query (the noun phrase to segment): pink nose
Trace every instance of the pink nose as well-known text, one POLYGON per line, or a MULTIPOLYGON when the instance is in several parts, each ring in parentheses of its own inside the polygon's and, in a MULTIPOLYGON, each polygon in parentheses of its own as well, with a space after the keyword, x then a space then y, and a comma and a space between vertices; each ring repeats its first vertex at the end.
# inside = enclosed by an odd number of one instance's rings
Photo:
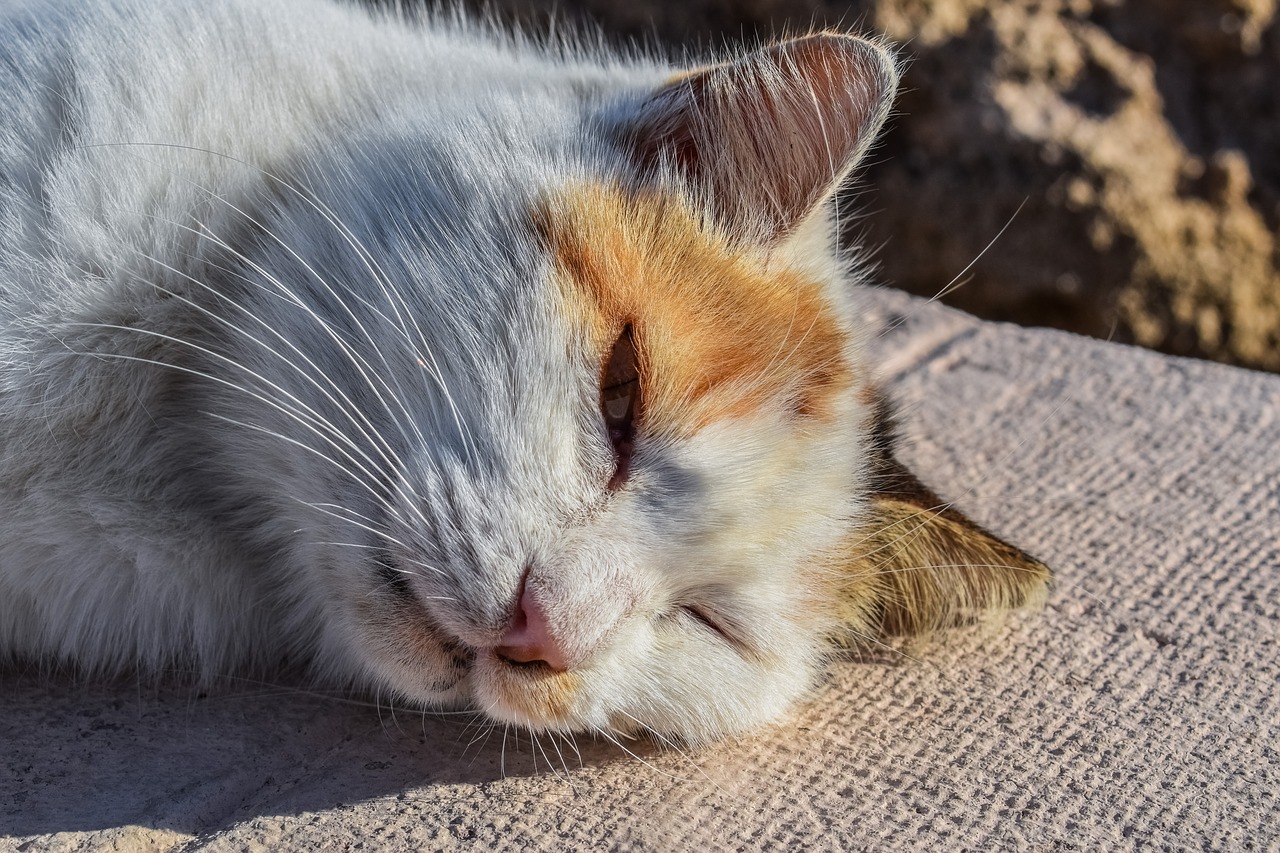
POLYGON ((550 630, 544 610, 528 589, 526 581, 522 580, 517 602, 510 622, 495 650, 496 654, 509 662, 521 664, 540 662, 559 673, 568 669, 567 654, 550 630))

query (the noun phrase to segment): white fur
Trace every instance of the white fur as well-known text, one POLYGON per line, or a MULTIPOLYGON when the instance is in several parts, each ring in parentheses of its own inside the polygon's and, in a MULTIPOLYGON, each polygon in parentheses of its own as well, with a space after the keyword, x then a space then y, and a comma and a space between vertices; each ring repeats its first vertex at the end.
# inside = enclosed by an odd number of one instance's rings
MULTIPOLYGON (((813 682, 830 625, 807 610, 813 592, 797 575, 845 535, 861 507, 862 407, 847 399, 833 429, 798 431, 782 405, 711 426, 684 442, 640 447, 629 487, 611 496, 602 488, 612 459, 598 419, 599 364, 580 350, 526 213, 539 197, 573 181, 627 179, 629 167, 600 127, 674 73, 663 65, 538 49, 459 25, 409 24, 317 0, 98 0, 8 5, 0 20, 0 220, 0 653, 96 670, 193 671, 206 678, 306 661, 318 678, 357 685, 426 705, 475 704, 495 718, 549 729, 655 730, 699 741, 772 719, 813 682), (581 663, 568 713, 540 715, 509 701, 514 677, 491 654, 526 566, 554 625, 581 663), (694 595, 729 615, 758 653, 743 656, 674 606, 694 595), (410 604, 374 561, 385 552, 416 596, 410 604)), ((847 357, 862 370, 854 308, 825 216, 815 216, 770 262, 799 265, 826 282, 848 336, 847 357)))

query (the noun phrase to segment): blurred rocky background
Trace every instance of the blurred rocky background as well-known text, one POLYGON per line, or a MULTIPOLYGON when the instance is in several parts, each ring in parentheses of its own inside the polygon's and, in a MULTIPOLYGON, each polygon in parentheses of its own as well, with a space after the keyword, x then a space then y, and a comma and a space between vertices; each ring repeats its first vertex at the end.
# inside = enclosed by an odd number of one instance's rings
POLYGON ((618 43, 658 44, 677 57, 825 26, 888 34, 909 61, 897 110, 883 144, 873 153, 854 204, 862 213, 851 236, 876 249, 880 281, 931 297, 969 267, 946 301, 987 318, 1042 325, 1280 372, 1280 39, 1275 0, 859 0, 474 0, 498 16, 544 32, 550 21, 595 21, 618 43))

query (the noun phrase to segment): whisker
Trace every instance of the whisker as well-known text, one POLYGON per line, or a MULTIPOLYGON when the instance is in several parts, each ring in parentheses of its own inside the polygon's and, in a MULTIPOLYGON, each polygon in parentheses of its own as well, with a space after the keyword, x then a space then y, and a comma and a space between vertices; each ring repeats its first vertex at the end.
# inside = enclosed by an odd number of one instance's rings
POLYGON ((293 498, 296 502, 311 509, 321 512, 347 524, 353 525, 402 548, 408 549, 407 545, 392 536, 385 530, 380 530, 373 527, 351 519, 326 508, 322 505, 308 502, 300 498, 293 498))
MULTIPOLYGON (((227 380, 198 370, 153 359, 119 353, 94 352, 80 354, 94 357, 143 363, 200 377, 236 390, 261 401, 281 412, 327 441, 332 443, 318 428, 297 413, 256 392, 227 380)), ((202 412, 200 414, 261 432, 291 443, 329 463, 350 477, 354 483, 369 491, 381 503, 386 499, 363 479, 339 462, 318 449, 293 438, 259 426, 235 421, 211 412, 202 412)), ((386 505, 387 511, 395 513, 394 507, 386 505)))
POLYGON ((723 792, 721 785, 706 772, 697 762, 690 751, 684 748, 673 739, 663 734, 624 710, 619 709, 617 712, 633 722, 648 735, 655 738, 666 748, 674 752, 717 789, 723 792))
MULTIPOLYGON (((301 188, 289 180, 235 156, 205 148, 174 143, 144 142, 112 142, 80 145, 75 148, 118 147, 153 147, 177 150, 186 150, 226 159, 254 170, 288 190, 322 216, 329 225, 346 241, 387 298, 399 322, 390 324, 399 330, 417 355, 423 355, 432 368, 428 372, 444 396, 470 456, 475 459, 476 451, 470 430, 463 419, 434 352, 403 295, 369 249, 364 245, 350 228, 313 190, 301 188), (391 299, 393 295, 405 310, 417 334, 417 343, 410 338, 407 326, 391 299)), ((209 189, 193 182, 188 182, 225 204, 260 227, 252 218, 209 189)), ((383 319, 390 321, 381 311, 347 287, 346 291, 383 319)), ((289 250, 279 238, 264 228, 280 245, 289 250)))
MULTIPOLYGON (((940 290, 922 304, 926 305, 938 301, 958 288, 957 281, 964 277, 995 244, 1011 226, 1014 221, 1029 201, 1029 197, 1025 197, 997 233, 975 257, 940 290)), ((919 310, 916 306, 912 311, 885 327, 879 334, 883 335, 892 332, 908 320, 912 313, 919 310)))
POLYGON ((625 746, 622 742, 612 735, 606 729, 594 724, 591 728, 599 735, 632 758, 658 774, 677 781, 686 781, 685 778, 663 770, 647 761, 625 746))
POLYGON ((469 458, 475 459, 477 454, 470 428, 462 418, 454 397, 445 380, 443 371, 413 311, 405 299, 403 294, 373 255, 344 223, 321 201, 290 187, 329 221, 355 251, 369 270, 390 303, 392 295, 399 302, 413 326, 417 336, 417 343, 409 338, 407 325, 393 301, 391 305, 403 334, 416 355, 423 356, 430 365, 427 375, 432 378, 443 395, 461 435, 469 458))
MULTIPOLYGON (((354 543, 335 541, 313 541, 313 545, 340 547, 376 551, 385 551, 385 546, 372 545, 365 543, 354 543)), ((442 569, 423 562, 405 558, 398 555, 396 557, 397 562, 408 562, 413 565, 442 575, 446 574, 442 569)), ((399 570, 404 574, 413 575, 417 573, 399 570)))
MULTIPOLYGON (((385 410, 403 437, 409 439, 404 424, 408 422, 419 442, 427 443, 412 416, 404 405, 402 396, 389 386, 365 359, 350 346, 330 323, 308 305, 291 289, 261 265, 218 237, 206 228, 204 232, 220 246, 251 268, 279 290, 280 294, 292 305, 301 310, 337 345, 385 410), (401 420, 388 401, 388 397, 396 402, 405 420, 401 420)), ((267 233, 298 260, 345 312, 376 353, 387 373, 394 376, 395 372, 374 338, 352 309, 338 296, 333 287, 278 237, 247 214, 224 200, 226 204, 267 233)))
POLYGON ((579 769, 582 769, 584 765, 582 756, 572 732, 564 732, 563 737, 568 746, 573 750, 579 769))
POLYGON ((152 330, 104 323, 72 322, 68 326, 102 329, 129 332, 188 347, 212 358, 219 360, 259 381, 285 398, 296 404, 297 408, 283 405, 272 399, 252 391, 248 387, 215 377, 204 372, 156 360, 104 352, 86 352, 81 354, 93 356, 129 359, 133 358, 210 379, 266 403, 301 425, 308 428, 345 457, 371 479, 377 479, 377 474, 364 466, 334 440, 333 435, 350 443, 349 439, 329 421, 288 391, 250 368, 231 358, 215 352, 194 342, 152 330))
MULTIPOLYGON (((398 469, 402 468, 401 461, 361 410, 315 362, 278 330, 229 297, 203 282, 139 250, 140 256, 183 278, 232 307, 267 330, 304 361, 317 375, 322 376, 341 399, 341 402, 310 373, 304 370, 296 363, 240 326, 174 291, 149 282, 156 290, 191 307, 249 340, 290 367, 314 387, 339 409, 362 435, 371 441, 384 462, 398 469)), ((343 440, 372 465, 378 464, 352 440, 309 406, 305 406, 306 410, 332 428, 333 434, 343 440)), ((294 395, 288 395, 300 405, 305 405, 294 395)), ((408 499, 410 506, 416 508, 416 501, 408 499)), ((178 227, 190 229, 178 223, 169 223, 178 227)))
MULTIPOLYGON (((548 737, 551 742, 556 753, 560 760, 564 775, 564 779, 572 788, 577 789, 574 778, 568 766, 562 751, 559 746, 555 731, 548 732, 548 737)), ((546 753, 544 748, 544 758, 546 753)))
POLYGON ((447 574, 443 570, 437 567, 415 559, 402 555, 396 555, 397 561, 407 563, 412 566, 419 567, 443 575, 447 574))
POLYGON ((909 654, 900 648, 894 646, 876 637, 857 630, 849 626, 843 626, 841 632, 853 635, 873 646, 879 647, 893 654, 907 659, 918 665, 925 665, 942 674, 947 675, 946 671, 933 662, 920 659, 909 654))
POLYGON ((378 520, 364 514, 358 512, 344 505, 330 502, 314 502, 307 505, 316 508, 324 508, 336 512, 340 512, 344 513, 348 516, 372 524, 377 525, 382 529, 387 529, 378 520))

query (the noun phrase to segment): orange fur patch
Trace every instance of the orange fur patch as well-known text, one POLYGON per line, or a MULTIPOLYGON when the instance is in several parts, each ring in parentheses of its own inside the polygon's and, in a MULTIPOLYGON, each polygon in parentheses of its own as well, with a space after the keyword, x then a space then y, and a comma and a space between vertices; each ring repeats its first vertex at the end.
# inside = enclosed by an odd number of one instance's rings
POLYGON ((678 197, 650 190, 627 193, 616 187, 590 184, 568 190, 544 202, 535 212, 535 221, 555 259, 572 319, 603 362, 622 329, 630 323, 634 331, 645 408, 641 429, 650 435, 685 436, 721 418, 747 416, 767 404, 780 402, 800 417, 824 418, 832 413, 834 396, 849 389, 853 374, 844 356, 842 330, 818 284, 789 269, 767 269, 763 259, 731 246, 728 241, 703 227, 691 209, 678 197))

